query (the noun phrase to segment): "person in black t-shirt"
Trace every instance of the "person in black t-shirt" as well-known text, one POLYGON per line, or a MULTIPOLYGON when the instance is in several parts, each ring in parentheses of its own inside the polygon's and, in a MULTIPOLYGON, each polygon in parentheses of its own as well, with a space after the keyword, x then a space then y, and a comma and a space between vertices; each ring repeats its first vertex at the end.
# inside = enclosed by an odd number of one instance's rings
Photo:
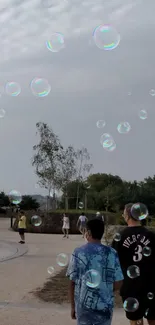
POLYGON ((136 298, 139 304, 139 307, 134 309, 134 306, 129 306, 129 309, 125 308, 126 312, 126 316, 130 321, 131 325, 143 325, 143 318, 145 317, 150 325, 155 325, 155 233, 148 230, 148 229, 141 225, 140 221, 134 219, 131 213, 132 203, 130 203, 125 206, 123 217, 128 225, 124 230, 117 234, 113 241, 112 246, 118 253, 124 277, 124 281, 120 291, 120 294, 124 303, 127 298, 136 298))

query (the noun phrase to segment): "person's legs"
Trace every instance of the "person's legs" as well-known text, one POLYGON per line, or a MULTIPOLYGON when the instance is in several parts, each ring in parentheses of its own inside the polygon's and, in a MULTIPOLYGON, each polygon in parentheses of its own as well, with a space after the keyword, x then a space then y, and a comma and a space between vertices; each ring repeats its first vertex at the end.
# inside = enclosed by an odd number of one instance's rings
POLYGON ((67 238, 69 238, 69 229, 66 229, 67 238))
POLYGON ((19 243, 23 243, 21 244, 25 243, 25 234, 23 233, 25 233, 24 229, 19 229, 19 233, 21 240, 19 243))
POLYGON ((66 229, 64 228, 62 228, 62 231, 64 235, 63 237, 66 237, 66 229))

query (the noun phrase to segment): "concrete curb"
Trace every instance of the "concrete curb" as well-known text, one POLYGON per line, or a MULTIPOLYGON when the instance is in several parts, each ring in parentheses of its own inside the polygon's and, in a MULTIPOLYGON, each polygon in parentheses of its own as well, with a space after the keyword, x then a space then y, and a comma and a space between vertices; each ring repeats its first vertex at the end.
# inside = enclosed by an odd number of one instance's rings
POLYGON ((5 241, 3 240, 2 242, 0 239, 0 246, 2 251, 3 249, 3 247, 8 250, 8 253, 10 250, 10 254, 6 256, 5 257, 5 253, 3 257, 0 257, 0 263, 11 260, 12 259, 17 258, 24 255, 28 252, 28 247, 25 245, 18 244, 13 242, 5 241))

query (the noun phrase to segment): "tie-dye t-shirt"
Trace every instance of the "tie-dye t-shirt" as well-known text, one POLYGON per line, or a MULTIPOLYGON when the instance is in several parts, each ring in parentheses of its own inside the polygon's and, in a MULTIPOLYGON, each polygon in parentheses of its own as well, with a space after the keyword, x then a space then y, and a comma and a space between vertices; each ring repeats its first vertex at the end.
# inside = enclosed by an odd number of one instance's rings
POLYGON ((71 257, 67 272, 67 276, 73 281, 75 282, 75 306, 76 310, 77 318, 83 317, 87 319, 87 323, 89 323, 89 319, 95 318, 100 318, 106 320, 111 319, 114 305, 113 285, 115 281, 119 281, 123 279, 123 276, 118 257, 117 252, 113 248, 100 244, 89 243, 87 244, 75 249, 71 257))

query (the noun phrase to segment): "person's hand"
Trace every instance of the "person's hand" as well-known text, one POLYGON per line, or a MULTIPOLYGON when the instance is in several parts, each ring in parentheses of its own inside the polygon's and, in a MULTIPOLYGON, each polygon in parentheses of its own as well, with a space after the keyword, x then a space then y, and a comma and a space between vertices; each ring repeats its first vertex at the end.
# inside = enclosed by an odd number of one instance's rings
POLYGON ((76 309, 72 307, 71 310, 71 317, 72 319, 76 319, 75 310, 76 309))

